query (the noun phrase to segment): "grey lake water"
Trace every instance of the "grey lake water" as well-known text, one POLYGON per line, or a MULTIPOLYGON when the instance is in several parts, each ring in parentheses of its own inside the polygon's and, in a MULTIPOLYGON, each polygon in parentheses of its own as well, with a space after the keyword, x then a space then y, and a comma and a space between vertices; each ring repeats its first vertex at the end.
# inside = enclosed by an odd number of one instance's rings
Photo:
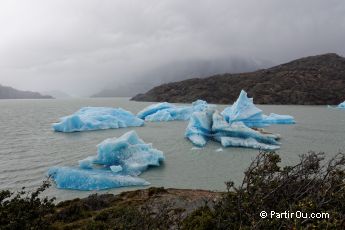
MULTIPOLYGON (((217 190, 225 190, 224 182, 230 180, 239 183, 243 177, 243 172, 258 153, 258 150, 239 148, 222 148, 224 151, 217 151, 221 146, 221 144, 210 141, 204 149, 194 149, 191 143, 184 138, 184 132, 188 122, 182 121, 147 123, 142 127, 115 129, 74 133, 57 133, 52 131, 51 124, 57 121, 59 117, 71 114, 85 106, 98 106, 121 107, 135 113, 152 103, 130 101, 126 98, 102 98, 98 99, 35 100, 0 100, 0 189, 10 189, 14 191, 24 186, 31 190, 38 187, 45 178, 48 168, 55 165, 68 166, 77 166, 79 160, 96 153, 96 145, 107 138, 119 136, 130 130, 136 130, 139 135, 145 142, 152 143, 154 147, 164 152, 166 160, 162 166, 149 169, 140 176, 150 182, 152 186, 217 190)), ((299 155, 310 151, 325 152, 327 157, 331 157, 340 151, 345 151, 345 112, 327 108, 326 106, 295 106, 259 105, 266 115, 272 112, 283 114, 288 114, 295 117, 297 124, 293 125, 275 125, 267 128, 268 131, 281 134, 281 148, 278 152, 282 159, 282 165, 293 164, 299 159, 299 155)), ((86 196, 94 192, 88 192, 56 189, 54 185, 46 192, 51 196, 55 196, 60 200, 86 196)), ((127 190, 139 189, 143 187, 131 187, 102 191, 102 193, 117 193, 127 190)), ((218 109, 222 110, 226 105, 218 105, 218 109)))

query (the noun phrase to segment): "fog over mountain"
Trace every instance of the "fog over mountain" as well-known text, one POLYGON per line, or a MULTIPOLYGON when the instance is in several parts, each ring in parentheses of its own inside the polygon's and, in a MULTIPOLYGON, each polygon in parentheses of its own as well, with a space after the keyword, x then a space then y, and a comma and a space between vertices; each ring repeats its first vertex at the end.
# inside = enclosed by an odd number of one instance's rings
POLYGON ((300 57, 332 52, 345 56, 345 47, 342 43, 345 39, 345 0, 293 0, 289 1, 277 0, 254 1, 224 0, 215 1, 207 0, 193 1, 171 0, 162 1, 158 0, 141 1, 137 0, 104 0, 100 1, 94 0, 29 0, 25 1, 13 0, 2 0, 0 5, 0 84, 20 89, 43 92, 59 90, 71 95, 89 96, 108 88, 120 87, 132 91, 131 86, 138 84, 145 92, 145 87, 149 88, 165 81, 181 80, 194 75, 200 76, 226 72, 242 72, 265 67, 270 63, 275 64, 283 63, 300 57), (244 62, 234 69, 233 63, 225 61, 230 57, 244 62))
POLYGON ((183 80, 195 77, 207 77, 211 75, 225 73, 237 73, 256 70, 274 65, 271 62, 262 60, 256 60, 238 57, 224 57, 210 60, 191 60, 177 61, 164 65, 160 66, 146 72, 142 72, 135 77, 132 82, 120 83, 115 80, 114 82, 108 84, 103 90, 98 93, 93 95, 95 97, 105 97, 124 96, 131 97, 139 93, 145 92, 155 86, 175 81, 183 80))

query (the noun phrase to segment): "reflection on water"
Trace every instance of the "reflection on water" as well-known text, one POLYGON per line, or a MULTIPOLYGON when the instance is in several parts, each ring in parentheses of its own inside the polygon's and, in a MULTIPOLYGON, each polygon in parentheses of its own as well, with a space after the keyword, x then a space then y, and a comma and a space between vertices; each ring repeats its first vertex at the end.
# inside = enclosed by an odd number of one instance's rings
MULTIPOLYGON (((150 182, 155 186, 186 188, 195 188, 217 190, 225 190, 224 182, 230 179, 239 182, 242 178, 244 169, 248 166, 251 160, 258 154, 257 150, 238 148, 223 148, 223 151, 216 151, 221 147, 219 143, 209 142, 204 149, 195 149, 190 142, 184 139, 184 133, 187 122, 180 121, 153 123, 148 123, 143 127, 128 128, 86 132, 80 133, 54 133, 51 129, 51 123, 57 121, 59 117, 70 114, 84 106, 102 106, 121 107, 135 113, 151 103, 130 101, 126 98, 109 98, 105 99, 79 99, 57 100, 0 100, 0 188, 18 189, 24 186, 31 188, 38 186, 44 178, 48 168, 55 165, 76 166, 78 161, 88 156, 96 154, 96 145, 105 139, 111 137, 117 137, 134 128, 144 141, 153 143, 154 147, 165 152, 166 161, 162 167, 152 168, 140 176, 150 182)), ((296 161, 299 154, 305 153, 310 150, 326 152, 329 157, 340 151, 345 151, 345 112, 329 109, 324 106, 290 106, 264 105, 259 107, 267 114, 273 112, 283 114, 289 114, 295 117, 297 124, 288 126, 280 125, 268 127, 269 131, 282 134, 281 148, 278 152, 282 158, 282 164, 288 164, 296 161)), ((89 195, 90 192, 85 192, 55 189, 53 185, 49 190, 49 194, 55 196, 60 200, 89 195)), ((130 188, 113 189, 104 192, 117 193, 121 191, 139 188, 134 187, 130 188)), ((218 109, 222 109, 226 106, 222 105, 218 109)))

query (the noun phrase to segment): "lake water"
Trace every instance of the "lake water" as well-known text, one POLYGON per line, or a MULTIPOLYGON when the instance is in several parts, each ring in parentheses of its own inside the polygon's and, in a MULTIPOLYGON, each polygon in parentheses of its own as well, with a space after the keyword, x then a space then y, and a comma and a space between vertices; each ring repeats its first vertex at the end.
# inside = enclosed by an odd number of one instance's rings
MULTIPOLYGON (((162 150, 165 154, 166 160, 163 166, 149 169, 140 176, 150 182, 151 186, 219 190, 225 190, 224 182, 230 180, 239 183, 243 176, 243 172, 258 153, 257 150, 238 148, 223 148, 223 151, 215 151, 221 147, 220 143, 209 142, 205 148, 198 150, 194 149, 191 143, 184 138, 184 132, 188 122, 181 121, 148 123, 141 127, 72 133, 56 133, 52 131, 51 124, 57 121, 59 117, 70 114, 85 106, 100 106, 121 107, 135 113, 152 103, 130 101, 126 98, 102 98, 96 99, 40 100, 0 100, 0 189, 5 189, 17 190, 24 186, 31 189, 40 185, 49 167, 57 165, 70 166, 77 166, 79 160, 96 153, 96 145, 107 138, 118 137, 128 131, 134 129, 144 141, 152 143, 155 148, 162 150)), ((295 117, 297 125, 277 125, 267 128, 268 131, 281 134, 281 148, 278 152, 284 165, 296 162, 299 155, 311 151, 324 152, 330 157, 341 151, 345 152, 345 112, 327 108, 326 106, 289 106, 263 105, 259 107, 267 114, 273 112, 281 114, 289 114, 295 117)), ((86 192, 67 190, 60 190, 52 186, 48 191, 49 195, 55 196, 60 200, 87 196, 91 192, 86 192)), ((125 190, 137 189, 141 187, 113 189, 101 192, 118 193, 125 190)), ((218 107, 221 111, 225 106, 220 104, 218 107)))

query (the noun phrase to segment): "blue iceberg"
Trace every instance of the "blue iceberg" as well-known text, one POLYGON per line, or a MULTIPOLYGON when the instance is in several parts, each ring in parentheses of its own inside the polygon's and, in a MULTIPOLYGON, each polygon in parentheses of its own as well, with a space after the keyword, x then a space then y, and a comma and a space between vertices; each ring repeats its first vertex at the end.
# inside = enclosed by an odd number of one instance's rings
POLYGON ((98 150, 96 156, 91 156, 79 161, 79 168, 67 167, 53 167, 48 170, 48 175, 52 177, 56 183, 58 188, 84 190, 96 190, 114 188, 126 186, 147 185, 150 183, 136 176, 138 176, 150 166, 159 166, 164 159, 164 155, 163 152, 153 148, 152 144, 148 144, 139 138, 135 131, 130 131, 118 138, 114 138, 106 139, 97 146, 98 150))
POLYGON ((199 112, 194 112, 191 116, 190 120, 185 133, 185 137, 189 139, 195 146, 202 147, 206 145, 207 141, 211 136, 212 138, 212 118, 213 110, 205 110, 207 111, 199 112))
POLYGON ((336 108, 345 109, 345 101, 341 103, 337 106, 338 107, 336 108))
POLYGON ((251 138, 261 143, 263 143, 273 145, 278 145, 280 144, 276 141, 279 137, 278 135, 270 134, 264 134, 258 131, 248 127, 242 122, 235 122, 230 124, 226 122, 222 116, 220 115, 218 111, 216 111, 213 115, 213 121, 212 128, 213 136, 216 140, 221 137, 232 137, 244 139, 251 138))
POLYGON ((138 126, 144 126, 144 121, 133 114, 132 113, 121 108, 95 107, 84 107, 75 113, 71 115, 60 118, 59 122, 53 124, 53 130, 60 132, 73 132, 91 130, 95 130, 115 128, 120 128, 138 126))
POLYGON ((135 131, 130 131, 118 138, 113 138, 107 139, 102 142, 97 146, 98 150, 97 152, 97 156, 93 157, 89 157, 84 160, 89 161, 94 164, 99 164, 110 167, 111 166, 121 166, 121 171, 129 175, 134 175, 136 176, 140 174, 144 171, 150 166, 159 166, 160 162, 164 160, 163 152, 153 148, 151 144, 147 144, 142 140, 140 139, 135 131))
POLYGON ((53 167, 49 169, 48 174, 55 182, 58 189, 69 189, 89 191, 94 190, 102 190, 106 189, 122 187, 131 186, 139 186, 148 185, 150 183, 140 178, 127 175, 116 174, 111 171, 107 170, 97 169, 99 170, 93 169, 94 170, 68 167, 53 167))
POLYGON ((334 107, 332 106, 328 106, 329 108, 333 108, 338 109, 345 110, 345 101, 343 102, 338 105, 334 107))
POLYGON ((213 139, 221 143, 225 147, 233 146, 236 147, 246 147, 258 149, 269 150, 274 150, 279 149, 279 142, 276 140, 280 137, 277 135, 267 133, 263 133, 248 127, 244 123, 240 121, 229 123, 225 120, 223 116, 217 111, 211 110, 205 110, 207 111, 193 113, 188 125, 185 133, 185 137, 191 141, 195 146, 201 147, 205 146, 209 139, 213 139))
POLYGON ((295 121, 293 116, 287 115, 283 115, 272 113, 269 116, 265 115, 263 117, 263 123, 268 124, 266 125, 275 124, 295 124, 295 121))
POLYGON ((138 117, 147 121, 155 122, 160 121, 186 120, 190 119, 192 113, 198 111, 202 111, 209 107, 208 106, 207 102, 202 100, 198 100, 194 102, 193 102, 191 106, 178 106, 171 104, 167 102, 159 103, 151 105, 145 108, 137 114, 137 118, 138 117))
POLYGON ((140 111, 137 115, 138 118, 143 119, 148 116, 153 114, 161 110, 167 109, 170 108, 175 108, 176 106, 167 102, 165 102, 161 103, 153 104, 147 107, 140 111))
POLYGON ((225 108, 221 114, 223 115, 225 119, 228 123, 237 122, 243 122, 246 126, 251 127, 264 127, 268 126, 272 124, 294 124, 295 122, 294 118, 289 115, 281 115, 272 113, 268 116, 263 114, 263 111, 255 106, 253 102, 253 98, 248 98, 246 91, 242 90, 237 100, 232 106, 225 108))

